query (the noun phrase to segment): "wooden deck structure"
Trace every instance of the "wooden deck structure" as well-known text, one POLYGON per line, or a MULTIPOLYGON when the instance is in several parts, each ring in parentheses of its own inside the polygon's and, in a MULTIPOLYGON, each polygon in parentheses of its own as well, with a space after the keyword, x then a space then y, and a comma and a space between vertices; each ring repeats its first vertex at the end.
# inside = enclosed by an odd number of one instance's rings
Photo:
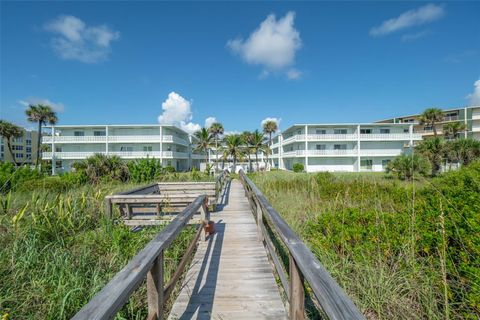
POLYGON ((305 300, 311 300, 321 316, 327 319, 364 319, 363 315, 313 254, 273 208, 242 170, 239 180, 228 181, 219 196, 218 210, 210 215, 207 208, 207 195, 200 195, 181 212, 86 305, 72 319, 112 319, 129 298, 132 293, 146 278, 148 309, 148 319, 267 319, 306 319, 305 300), (169 283, 163 284, 163 252, 199 210, 202 218, 197 232, 169 283), (165 302, 172 293, 174 287, 183 277, 180 293, 176 298, 170 314, 166 315, 163 310, 165 302), (209 220, 215 221, 216 233, 206 238, 203 228, 209 220), (311 293, 306 294, 305 287, 309 288, 311 293))

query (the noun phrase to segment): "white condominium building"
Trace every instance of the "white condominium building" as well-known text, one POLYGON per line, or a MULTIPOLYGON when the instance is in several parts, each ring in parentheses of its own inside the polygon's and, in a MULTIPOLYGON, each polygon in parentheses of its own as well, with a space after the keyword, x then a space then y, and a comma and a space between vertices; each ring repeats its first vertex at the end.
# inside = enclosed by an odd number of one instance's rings
POLYGON ((373 123, 367 124, 300 124, 291 126, 273 139, 271 158, 273 162, 273 166, 282 169, 292 170, 295 163, 300 163, 304 165, 304 170, 308 172, 328 171, 347 172, 374 171, 383 171, 388 162, 402 153, 409 153, 415 142, 422 139, 421 134, 413 132, 413 124, 373 123))
POLYGON ((125 159, 136 159, 149 157, 159 159, 163 166, 172 166, 178 171, 183 171, 195 167, 199 168, 199 163, 203 156, 191 152, 191 138, 188 133, 174 126, 158 125, 59 125, 45 128, 51 132, 43 135, 42 142, 46 151, 42 153, 42 159, 47 160, 53 160, 52 173, 69 172, 72 164, 95 154, 115 155, 125 159))

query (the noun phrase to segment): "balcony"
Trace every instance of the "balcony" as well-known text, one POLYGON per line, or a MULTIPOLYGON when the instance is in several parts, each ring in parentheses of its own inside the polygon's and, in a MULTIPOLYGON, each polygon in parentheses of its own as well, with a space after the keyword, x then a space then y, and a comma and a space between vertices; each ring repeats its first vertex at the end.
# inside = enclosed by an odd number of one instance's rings
MULTIPOLYGON (((418 133, 413 133, 411 137, 409 133, 387 133, 383 134, 379 133, 365 134, 360 134, 353 133, 349 134, 308 134, 307 136, 309 141, 357 141, 359 137, 362 141, 409 141, 410 139, 417 140, 422 140, 422 135, 418 133)), ((295 142, 300 141, 305 141, 305 135, 294 135, 284 140, 282 144, 284 145, 295 142)))
MULTIPOLYGON (((107 141, 113 143, 143 143, 147 142, 154 143, 160 143, 160 135, 118 135, 116 136, 54 136, 54 143, 106 143, 107 141)), ((189 142, 179 137, 170 135, 164 135, 161 140, 165 143, 174 143, 188 146, 189 142)), ((42 136, 42 143, 47 144, 52 144, 52 136, 42 136)))
POLYGON ((411 139, 416 140, 420 140, 422 139, 422 135, 418 133, 413 133, 411 136, 410 133, 388 133, 384 134, 380 133, 375 133, 373 134, 360 134, 360 140, 365 141, 408 141, 411 139))
POLYGON ((399 148, 400 149, 361 149, 360 152, 360 156, 397 156, 401 154, 403 150, 399 148))
POLYGON ((308 140, 313 141, 356 141, 358 138, 357 134, 309 134, 308 136, 308 140))
MULTIPOLYGON (((170 151, 162 151, 164 152, 156 151, 109 151, 108 155, 114 155, 124 159, 150 158, 171 158, 188 159, 188 153, 184 152, 170 151)), ((106 152, 93 152, 88 151, 84 152, 55 152, 54 155, 56 159, 83 159, 87 158, 96 154, 107 154, 106 152)), ((42 152, 42 159, 52 159, 53 152, 42 152)))
POLYGON ((326 156, 324 157, 333 156, 333 157, 340 156, 357 156, 358 153, 356 149, 337 150, 333 149, 328 149, 326 150, 309 150, 308 152, 308 156, 313 156, 311 157, 320 156, 326 156))

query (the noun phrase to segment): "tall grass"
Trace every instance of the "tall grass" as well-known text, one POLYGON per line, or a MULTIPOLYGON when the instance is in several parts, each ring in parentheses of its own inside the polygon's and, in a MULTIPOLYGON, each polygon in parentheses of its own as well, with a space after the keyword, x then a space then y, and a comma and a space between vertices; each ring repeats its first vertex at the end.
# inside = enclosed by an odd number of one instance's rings
POLYGON ((381 174, 298 174, 279 172, 252 175, 252 179, 287 222, 301 237, 369 319, 423 319, 466 318, 475 319, 480 317, 480 240, 480 163, 432 180, 405 182, 389 178, 381 174))
MULTIPOLYGON (((142 248, 161 230, 162 226, 146 228, 138 232, 133 232, 118 221, 112 221, 104 218, 103 200, 106 195, 116 191, 128 189, 136 185, 113 183, 101 183, 94 187, 86 186, 65 190, 46 183, 44 189, 38 181, 34 192, 28 192, 22 187, 1 197, 0 208, 0 315, 14 319, 69 319, 84 305, 142 248)), ((193 228, 186 228, 165 253, 165 281, 169 280, 194 233, 193 228)), ((118 315, 116 319, 145 319, 147 311, 145 289, 141 286, 118 315)))

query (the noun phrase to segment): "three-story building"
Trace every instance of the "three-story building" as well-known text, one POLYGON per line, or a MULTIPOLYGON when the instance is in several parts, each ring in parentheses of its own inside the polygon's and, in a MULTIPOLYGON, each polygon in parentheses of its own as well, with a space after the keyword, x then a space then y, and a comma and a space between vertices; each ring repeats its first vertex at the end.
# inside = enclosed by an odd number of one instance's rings
POLYGON ((72 164, 95 154, 116 155, 123 159, 155 158, 160 160, 163 166, 172 166, 178 171, 183 171, 195 167, 199 167, 199 163, 202 156, 192 152, 190 136, 184 131, 174 126, 164 125, 59 125, 45 128, 51 132, 43 135, 42 142, 49 150, 42 153, 42 158, 56 164, 52 166, 53 173, 70 171, 72 164))

